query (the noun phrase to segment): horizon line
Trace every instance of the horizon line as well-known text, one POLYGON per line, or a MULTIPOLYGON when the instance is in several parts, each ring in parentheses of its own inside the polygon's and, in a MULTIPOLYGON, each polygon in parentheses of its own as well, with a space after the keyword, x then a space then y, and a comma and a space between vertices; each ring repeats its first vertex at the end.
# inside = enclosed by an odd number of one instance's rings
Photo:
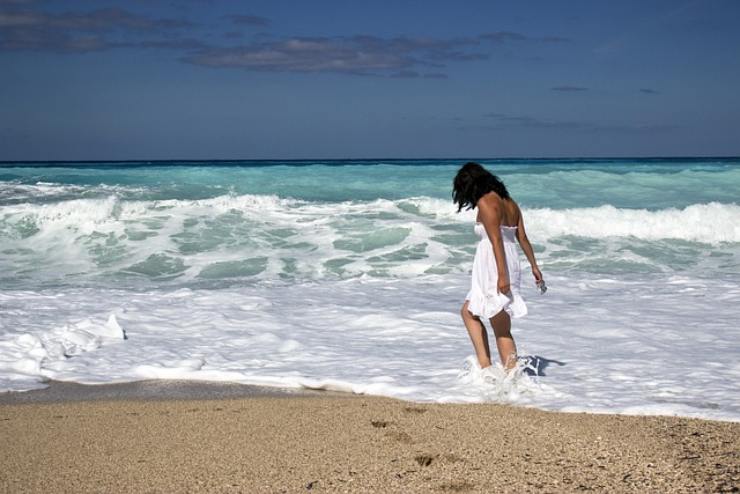
POLYGON ((517 156, 495 157, 431 157, 409 158, 374 157, 366 158, 316 158, 312 157, 304 158, 207 158, 197 159, 191 158, 179 159, 175 158, 141 159, 114 159, 54 160, 0 160, 0 165, 13 164, 32 164, 55 163, 65 164, 76 163, 84 164, 103 163, 165 163, 232 162, 300 162, 315 161, 338 162, 389 161, 427 161, 456 160, 466 161, 538 160, 619 160, 638 159, 642 160, 657 159, 675 160, 686 159, 692 160, 707 159, 714 159, 731 160, 740 159, 740 155, 647 155, 645 156, 517 156))

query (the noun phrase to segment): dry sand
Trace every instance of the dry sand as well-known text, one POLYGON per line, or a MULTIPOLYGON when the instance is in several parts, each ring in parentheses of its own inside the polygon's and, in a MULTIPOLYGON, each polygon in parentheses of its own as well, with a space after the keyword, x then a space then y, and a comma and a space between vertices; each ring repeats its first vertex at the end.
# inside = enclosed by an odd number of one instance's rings
POLYGON ((740 424, 675 418, 551 413, 536 410, 494 405, 449 405, 415 404, 388 399, 352 396, 258 397, 236 399, 147 401, 131 400, 0 405, 0 492, 478 492, 734 492, 740 485, 740 424))

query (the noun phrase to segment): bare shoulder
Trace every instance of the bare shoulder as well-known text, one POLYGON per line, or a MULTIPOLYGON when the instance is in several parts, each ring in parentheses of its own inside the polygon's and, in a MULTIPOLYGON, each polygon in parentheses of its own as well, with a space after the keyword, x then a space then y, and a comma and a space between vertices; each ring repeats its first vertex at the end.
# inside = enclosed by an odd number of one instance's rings
POLYGON ((502 206, 502 201, 500 197, 496 194, 491 191, 480 198, 477 204, 477 206, 482 216, 496 215, 500 214, 502 206))
POLYGON ((502 199, 497 194, 493 192, 489 192, 482 196, 476 205, 480 208, 489 210, 494 209, 500 209, 502 205, 502 199))

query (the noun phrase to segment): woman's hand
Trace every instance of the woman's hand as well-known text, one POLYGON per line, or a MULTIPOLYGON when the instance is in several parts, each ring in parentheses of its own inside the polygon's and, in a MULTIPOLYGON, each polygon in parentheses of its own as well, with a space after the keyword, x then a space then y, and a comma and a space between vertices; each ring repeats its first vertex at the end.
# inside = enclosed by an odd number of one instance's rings
POLYGON ((508 294, 510 291, 510 282, 508 276, 500 276, 498 277, 497 288, 498 292, 502 294, 508 294))
POLYGON ((541 272, 537 266, 533 266, 532 268, 532 272, 535 279, 538 284, 543 280, 543 277, 541 272))

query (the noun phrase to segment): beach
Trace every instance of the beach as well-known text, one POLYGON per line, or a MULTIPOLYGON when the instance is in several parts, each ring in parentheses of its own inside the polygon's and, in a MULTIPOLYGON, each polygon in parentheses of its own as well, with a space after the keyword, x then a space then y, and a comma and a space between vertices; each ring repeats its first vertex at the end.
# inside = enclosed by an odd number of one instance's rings
POLYGON ((298 162, 6 163, 0 172, 0 492, 572 492, 730 492, 738 488, 740 410, 737 308, 740 303, 739 159, 485 160, 483 164, 498 172, 518 201, 549 290, 540 296, 524 261, 522 292, 529 314, 512 322, 520 359, 514 372, 483 375, 471 360, 472 348, 458 311, 470 286, 470 270, 477 239, 473 231, 475 211, 456 212, 448 193, 460 160, 298 162))
MULTIPOLYGON (((125 392, 120 399, 53 400, 0 405, 0 492, 565 492, 736 492, 740 483, 740 423, 676 418, 552 412, 492 404, 422 404, 392 399, 334 393, 298 394, 276 390, 273 394, 215 399, 168 398, 166 391, 153 398, 125 392)), ((104 385, 94 392, 104 397, 104 385)))
POLYGON ((740 493, 740 148, 739 45, 740 2, 442 2, 165 2, 0 0, 0 360, 0 494, 245 492, 492 493, 740 493))

